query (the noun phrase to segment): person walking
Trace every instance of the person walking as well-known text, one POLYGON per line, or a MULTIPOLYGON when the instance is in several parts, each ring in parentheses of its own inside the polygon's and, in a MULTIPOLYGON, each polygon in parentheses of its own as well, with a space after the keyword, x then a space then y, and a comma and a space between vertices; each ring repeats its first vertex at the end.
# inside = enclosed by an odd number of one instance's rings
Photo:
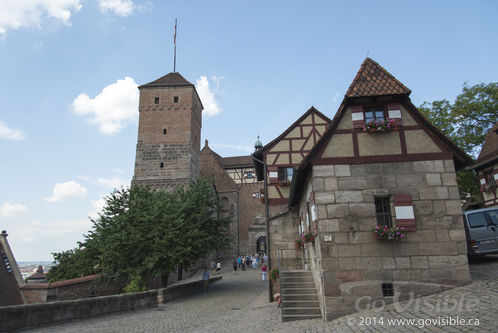
POLYGON ((264 281, 266 280, 267 268, 266 264, 263 264, 261 270, 262 276, 262 280, 264 281))
POLYGON ((204 269, 202 280, 202 284, 205 292, 207 292, 208 291, 209 279, 210 274, 206 267, 204 269))
POLYGON ((221 263, 219 262, 217 262, 216 267, 216 272, 219 274, 221 274, 221 263))
POLYGON ((238 264, 236 259, 234 259, 232 265, 233 263, 233 267, 234 275, 236 275, 237 268, 238 264))

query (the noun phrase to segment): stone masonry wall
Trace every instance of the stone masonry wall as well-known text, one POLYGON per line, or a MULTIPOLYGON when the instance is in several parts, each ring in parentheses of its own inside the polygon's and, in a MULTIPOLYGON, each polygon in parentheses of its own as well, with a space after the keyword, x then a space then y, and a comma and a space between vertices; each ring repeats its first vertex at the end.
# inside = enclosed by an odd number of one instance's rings
MULTIPOLYGON (((313 267, 323 279, 322 293, 325 303, 327 320, 356 311, 355 303, 359 296, 371 296, 370 300, 381 299, 387 302, 392 301, 393 297, 384 297, 381 288, 382 283, 393 283, 396 298, 407 297, 411 291, 416 295, 430 294, 446 288, 471 283, 466 253, 466 237, 464 231, 453 160, 436 160, 395 163, 314 166, 312 181, 318 219, 318 236, 315 242, 318 266, 313 267), (374 197, 395 194, 411 194, 417 231, 408 233, 405 241, 383 241, 374 239, 371 229, 377 224, 374 197), (333 241, 325 243, 323 238, 324 234, 333 235, 333 241), (366 284, 355 284, 359 281, 371 281, 366 284)), ((395 225, 394 207, 391 196, 391 213, 395 225)))

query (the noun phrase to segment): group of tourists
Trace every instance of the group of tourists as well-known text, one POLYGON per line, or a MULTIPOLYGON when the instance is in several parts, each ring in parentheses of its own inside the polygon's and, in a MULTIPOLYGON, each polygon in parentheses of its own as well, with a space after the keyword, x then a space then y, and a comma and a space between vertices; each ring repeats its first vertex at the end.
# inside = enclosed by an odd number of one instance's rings
POLYGON ((255 271, 261 267, 262 277, 262 281, 266 280, 267 267, 266 264, 268 260, 267 254, 263 251, 260 252, 253 255, 240 256, 234 259, 232 264, 233 268, 234 275, 236 275, 239 268, 243 271, 247 269, 251 268, 255 271))

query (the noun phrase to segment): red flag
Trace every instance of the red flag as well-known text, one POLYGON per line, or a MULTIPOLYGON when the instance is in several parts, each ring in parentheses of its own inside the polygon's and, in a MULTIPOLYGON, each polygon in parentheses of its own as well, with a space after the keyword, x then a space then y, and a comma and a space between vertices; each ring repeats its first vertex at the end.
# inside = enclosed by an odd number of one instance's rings
POLYGON ((174 43, 176 46, 176 40, 177 26, 177 21, 175 18, 175 23, 174 38, 174 43))

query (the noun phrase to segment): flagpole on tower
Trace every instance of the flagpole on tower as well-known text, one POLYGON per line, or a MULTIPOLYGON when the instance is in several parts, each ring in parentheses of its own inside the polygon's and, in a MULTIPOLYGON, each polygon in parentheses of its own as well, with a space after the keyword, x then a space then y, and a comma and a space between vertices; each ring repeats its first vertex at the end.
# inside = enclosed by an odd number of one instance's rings
POLYGON ((177 26, 177 19, 175 19, 175 23, 174 38, 174 71, 176 74, 176 42, 177 26))

